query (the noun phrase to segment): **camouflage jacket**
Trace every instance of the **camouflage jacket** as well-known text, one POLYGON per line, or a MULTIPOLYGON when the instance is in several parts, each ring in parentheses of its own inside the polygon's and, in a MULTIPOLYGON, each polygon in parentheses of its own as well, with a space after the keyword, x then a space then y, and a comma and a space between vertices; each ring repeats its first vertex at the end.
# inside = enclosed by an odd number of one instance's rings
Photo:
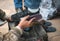
POLYGON ((38 24, 34 25, 30 28, 29 32, 24 31, 26 30, 20 30, 22 29, 18 28, 18 26, 13 28, 7 33, 4 35, 0 34, 0 41, 48 41, 48 37, 47 34, 44 29, 42 25, 40 24, 36 25, 38 24), (22 32, 23 32, 23 33, 22 34, 22 32))
POLYGON ((19 39, 21 35, 21 30, 19 29, 15 28, 9 31, 9 32, 4 35, 3 36, 0 32, 0 41, 19 41, 19 39))

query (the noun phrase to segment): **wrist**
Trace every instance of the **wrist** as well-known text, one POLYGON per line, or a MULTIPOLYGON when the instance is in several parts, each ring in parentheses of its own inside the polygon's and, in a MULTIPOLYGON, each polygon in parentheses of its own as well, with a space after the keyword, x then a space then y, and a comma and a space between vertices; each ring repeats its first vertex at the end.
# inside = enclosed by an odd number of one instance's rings
POLYGON ((20 24, 18 24, 18 27, 22 29, 23 29, 22 25, 20 24))
POLYGON ((23 29, 22 31, 21 27, 17 26, 15 27, 20 30, 21 34, 23 33, 23 29))

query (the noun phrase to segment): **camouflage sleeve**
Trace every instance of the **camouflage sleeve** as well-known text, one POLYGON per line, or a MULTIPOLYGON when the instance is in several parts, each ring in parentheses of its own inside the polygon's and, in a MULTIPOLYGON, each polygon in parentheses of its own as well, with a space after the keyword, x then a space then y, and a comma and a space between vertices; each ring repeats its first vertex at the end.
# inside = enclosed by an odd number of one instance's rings
POLYGON ((3 41, 19 41, 21 34, 22 34, 20 29, 16 28, 15 28, 11 30, 6 34, 5 33, 4 37, 3 41))

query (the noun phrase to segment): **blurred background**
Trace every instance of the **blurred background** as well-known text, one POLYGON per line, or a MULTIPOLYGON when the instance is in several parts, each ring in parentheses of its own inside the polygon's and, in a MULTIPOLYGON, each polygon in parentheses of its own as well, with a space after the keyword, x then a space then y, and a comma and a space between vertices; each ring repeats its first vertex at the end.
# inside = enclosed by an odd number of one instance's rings
MULTIPOLYGON (((0 9, 1 9, 6 12, 7 15, 10 16, 15 13, 15 9, 14 2, 13 1, 15 0, 0 0, 0 9)), ((48 33, 47 33, 49 37, 49 40, 56 41, 60 41, 59 38, 60 40, 60 35, 59 37, 60 33, 60 18, 54 18, 56 19, 48 20, 48 21, 52 22, 52 26, 56 28, 58 30, 56 32, 48 33)), ((2 26, 0 26, 0 32, 2 32, 4 34, 8 32, 9 31, 8 28, 9 30, 8 26, 8 22, 2 26)))

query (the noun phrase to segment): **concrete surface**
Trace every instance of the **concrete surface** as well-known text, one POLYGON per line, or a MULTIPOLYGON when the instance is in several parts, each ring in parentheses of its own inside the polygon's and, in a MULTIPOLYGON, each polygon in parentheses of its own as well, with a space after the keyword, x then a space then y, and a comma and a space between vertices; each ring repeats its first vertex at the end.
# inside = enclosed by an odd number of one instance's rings
MULTIPOLYGON (((49 41, 60 41, 60 18, 55 18, 57 19, 50 20, 48 21, 52 22, 52 26, 55 27, 57 31, 56 32, 48 33, 47 33, 49 37, 49 41)), ((0 9, 3 9, 6 13, 9 17, 10 16, 15 13, 14 4, 13 0, 0 0, 0 9)), ((4 33, 4 35, 7 31, 8 33, 8 28, 7 24, 9 23, 6 23, 3 27, 2 25, 2 29, 0 26, 0 32, 4 33)))
POLYGON ((6 14, 10 16, 10 15, 15 13, 15 9, 14 5, 13 0, 0 0, 0 9, 4 10, 6 13, 6 14))
MULTIPOLYGON (((0 9, 1 9, 6 12, 6 15, 10 16, 15 13, 15 10, 13 0, 0 0, 0 9)), ((0 32, 4 33, 3 34, 7 33, 9 28, 8 27, 8 23, 7 23, 2 26, 0 26, 0 32)))
POLYGON ((48 33, 49 39, 49 41, 60 41, 60 18, 55 18, 57 19, 50 20, 48 21, 52 22, 52 26, 56 28, 56 32, 48 33))

